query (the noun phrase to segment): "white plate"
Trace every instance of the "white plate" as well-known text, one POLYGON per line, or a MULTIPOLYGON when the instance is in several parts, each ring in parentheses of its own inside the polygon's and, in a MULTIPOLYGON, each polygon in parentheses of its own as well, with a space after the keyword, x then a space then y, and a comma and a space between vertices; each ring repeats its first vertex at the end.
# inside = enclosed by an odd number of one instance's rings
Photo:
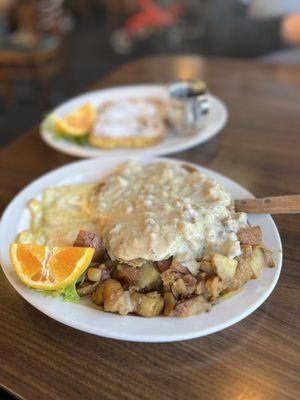
MULTIPOLYGON (((52 132, 46 129, 45 125, 41 124, 41 128, 40 133, 42 138, 48 145, 61 152, 80 157, 92 158, 97 157, 125 157, 138 156, 147 154, 156 155, 170 154, 188 149, 205 142, 217 134, 224 126, 227 120, 227 110, 224 104, 217 98, 211 95, 208 95, 211 106, 210 112, 204 117, 203 126, 197 133, 189 136, 182 136, 170 131, 164 140, 154 145, 139 149, 119 149, 107 150, 89 146, 83 146, 71 143, 65 140, 55 140, 52 132)), ((57 115, 62 117, 68 114, 78 107, 88 101, 98 108, 100 104, 108 100, 114 100, 122 98, 143 97, 151 96, 161 99, 166 98, 166 87, 162 85, 133 85, 131 86, 122 86, 90 92, 68 101, 52 111, 57 115)))
MULTIPOLYGON (((80 330, 102 336, 117 339, 146 342, 162 342, 182 340, 203 336, 219 331, 245 318, 263 303, 272 291, 279 277, 282 260, 282 252, 281 243, 278 231, 271 217, 267 215, 254 215, 248 218, 251 224, 261 226, 263 233, 263 240, 268 249, 273 250, 276 257, 276 267, 272 269, 265 269, 259 279, 248 282, 242 291, 234 297, 213 307, 211 312, 188 318, 160 317, 149 319, 133 316, 123 317, 119 315, 102 312, 90 302, 83 304, 74 304, 65 302, 60 298, 53 299, 37 293, 27 288, 20 282, 9 261, 9 244, 15 240, 17 233, 29 227, 29 213, 26 209, 26 204, 31 198, 39 196, 44 188, 51 186, 94 181, 100 179, 125 159, 116 159, 98 159, 79 161, 53 171, 44 175, 29 185, 17 195, 4 212, 0 225, 0 260, 6 277, 21 296, 31 304, 45 314, 56 320, 80 330)), ((248 191, 236 183, 223 176, 205 168, 194 165, 209 177, 217 180, 228 190, 235 199, 240 198, 253 197, 248 191)), ((144 159, 139 161, 143 164, 151 162, 167 161, 174 163, 183 162, 179 160, 163 159, 144 159)))

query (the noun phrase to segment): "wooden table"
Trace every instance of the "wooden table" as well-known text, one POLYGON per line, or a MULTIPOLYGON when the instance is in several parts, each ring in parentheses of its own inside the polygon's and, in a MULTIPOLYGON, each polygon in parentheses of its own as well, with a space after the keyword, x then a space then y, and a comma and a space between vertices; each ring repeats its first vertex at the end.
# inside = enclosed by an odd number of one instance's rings
MULTIPOLYGON (((204 338, 168 344, 148 344, 114 341, 90 335, 62 325, 40 313, 22 299, 9 284, 1 272, 0 288, 2 296, 0 308, 0 349, 1 353, 0 382, 5 389, 23 399, 179 399, 261 400, 298 399, 300 391, 299 369, 300 239, 300 215, 274 217, 284 243, 284 264, 280 280, 270 298, 248 318, 228 329, 204 338)), ((159 57, 136 61, 116 70, 96 87, 133 83, 167 82, 179 77, 186 78, 202 77, 208 84, 209 88, 227 104, 230 116, 228 125, 219 136, 205 144, 173 156, 201 164, 220 172, 237 181, 258 196, 300 193, 300 68, 290 66, 267 66, 253 62, 218 59, 203 59, 199 57, 159 57)), ((51 169, 71 161, 71 157, 55 152, 42 143, 36 127, 0 152, 1 210, 14 197, 17 192, 36 177, 51 169)))

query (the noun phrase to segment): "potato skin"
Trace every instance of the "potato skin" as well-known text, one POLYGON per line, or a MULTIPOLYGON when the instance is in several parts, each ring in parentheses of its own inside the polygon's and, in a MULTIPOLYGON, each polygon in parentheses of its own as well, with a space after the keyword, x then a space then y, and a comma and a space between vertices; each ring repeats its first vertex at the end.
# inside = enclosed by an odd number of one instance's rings
POLYGON ((80 230, 75 240, 73 245, 76 247, 90 247, 95 249, 95 252, 92 261, 95 262, 99 262, 103 260, 104 253, 105 251, 102 240, 98 234, 88 231, 80 230))
POLYGON ((254 226, 252 227, 242 228, 238 233, 237 235, 241 245, 248 245, 255 246, 261 244, 262 240, 262 232, 260 227, 258 226, 254 226))
POLYGON ((205 311, 209 311, 212 306, 202 295, 198 295, 188 299, 176 305, 176 306, 174 310, 174 315, 178 317, 187 317, 191 316, 196 315, 205 311))
POLYGON ((137 284, 140 276, 140 272, 141 272, 139 268, 132 267, 127 265, 119 265, 113 272, 113 278, 117 280, 123 285, 130 285, 132 286, 137 284))
POLYGON ((173 257, 168 258, 170 259, 155 262, 155 265, 160 272, 163 272, 167 270, 171 266, 173 257))
POLYGON ((272 251, 268 250, 264 248, 262 248, 263 254, 264 252, 265 259, 265 263, 267 267, 271 268, 275 267, 275 262, 272 251))

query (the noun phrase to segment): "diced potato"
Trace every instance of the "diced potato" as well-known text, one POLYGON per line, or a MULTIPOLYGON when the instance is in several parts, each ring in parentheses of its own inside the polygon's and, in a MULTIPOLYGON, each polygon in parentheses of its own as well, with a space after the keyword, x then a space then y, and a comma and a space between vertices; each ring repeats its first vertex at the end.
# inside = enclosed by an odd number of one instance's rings
POLYGON ((262 234, 261 229, 258 225, 253 227, 242 228, 237 235, 241 245, 249 245, 253 246, 258 245, 262 242, 262 234))
POLYGON ((92 294, 98 285, 98 282, 92 282, 94 283, 86 282, 76 287, 76 290, 79 296, 84 296, 92 294))
POLYGON ((207 311, 211 308, 211 304, 201 295, 199 295, 188 299, 176 305, 175 309, 174 310, 174 315, 180 317, 186 317, 196 315, 205 311, 207 311))
POLYGON ((131 286, 136 285, 139 279, 141 270, 138 268, 127 265, 118 265, 116 269, 114 270, 113 275, 114 278, 124 285, 129 285, 131 286))
POLYGON ((205 286, 209 293, 209 300, 212 301, 213 301, 218 297, 219 293, 219 284, 220 280, 219 277, 215 276, 214 276, 210 278, 205 282, 205 286))
POLYGON ((233 259, 229 259, 229 258, 219 253, 214 253, 211 258, 211 262, 213 270, 220 278, 220 279, 225 281, 227 280, 231 280, 233 277, 235 273, 237 265, 237 260, 233 259))
POLYGON ((132 301, 131 298, 130 293, 129 291, 125 291, 121 297, 119 301, 118 310, 119 314, 123 315, 127 315, 129 313, 134 311, 135 305, 132 301))
POLYGON ((211 274, 213 271, 212 266, 210 261, 206 259, 203 259, 200 264, 200 270, 208 274, 211 274))
POLYGON ((176 296, 180 295, 187 296, 189 292, 182 278, 178 279, 172 284, 172 285, 171 289, 174 295, 176 296))
POLYGON ((205 291, 205 281, 203 280, 201 280, 196 283, 195 292, 195 294, 203 294, 205 291))
POLYGON ((172 285, 171 289, 174 295, 176 296, 180 295, 185 296, 192 294, 195 290, 196 286, 196 278, 194 277, 190 274, 186 275, 183 276, 183 277, 176 280, 175 281, 172 285))
POLYGON ((176 300, 172 293, 168 292, 167 291, 164 295, 164 314, 165 316, 169 316, 173 315, 173 311, 176 304, 176 300))
POLYGON ((167 270, 171 266, 173 257, 171 257, 165 260, 157 261, 156 264, 155 262, 156 266, 160 272, 163 272, 167 270))
POLYGON ((242 287, 245 283, 251 279, 255 278, 254 277, 253 271, 250 265, 250 259, 242 257, 238 257, 238 264, 235 275, 232 281, 228 281, 228 285, 226 285, 228 290, 235 290, 242 287))
POLYGON ((134 305, 131 300, 129 292, 124 291, 121 285, 118 281, 112 279, 108 279, 102 284, 103 290, 103 294, 104 310, 111 312, 116 312, 122 315, 126 315, 134 310, 134 305))
POLYGON ((253 272, 254 278, 258 278, 260 275, 264 266, 266 265, 265 255, 263 250, 259 247, 254 247, 253 250, 252 255, 249 261, 250 266, 253 272))
POLYGON ((187 274, 189 273, 189 269, 181 264, 182 263, 173 263, 172 268, 172 270, 180 273, 181 274, 187 274))
POLYGON ((91 299, 93 302, 94 303, 98 305, 103 305, 103 286, 101 283, 92 294, 91 299))
POLYGON ((147 294, 137 293, 139 292, 135 292, 131 294, 131 299, 134 305, 134 310, 136 314, 148 318, 157 316, 161 314, 164 306, 164 302, 161 296, 158 292, 151 292, 147 294))
POLYGON ((118 303, 124 291, 121 285, 118 281, 112 279, 108 279, 102 284, 103 290, 103 295, 104 309, 105 311, 114 312, 118 312, 119 305, 118 303))
POLYGON ((102 270, 98 268, 90 267, 87 271, 87 276, 89 280, 95 282, 99 282, 101 280, 102 274, 102 270))
POLYGON ((161 278, 163 285, 165 291, 171 291, 171 288, 174 282, 181 276, 177 271, 172 269, 168 269, 162 273, 160 278, 161 278))
POLYGON ((140 267, 140 273, 139 278, 137 284, 141 289, 146 288, 150 289, 155 288, 155 287, 158 283, 160 279, 160 274, 157 270, 152 264, 148 263, 147 263, 140 267))
POLYGON ((264 248, 262 248, 265 258, 265 266, 272 268, 275 267, 275 260, 274 260, 272 251, 268 250, 264 248))
POLYGON ((243 245, 241 246, 242 254, 243 258, 247 259, 251 258, 253 249, 252 246, 248 245, 243 245))
POLYGON ((95 251, 93 257, 93 262, 98 262, 103 260, 105 249, 103 245, 103 242, 99 235, 95 234, 97 233, 81 230, 80 230, 75 240, 73 245, 76 247, 90 247, 95 249, 95 251))

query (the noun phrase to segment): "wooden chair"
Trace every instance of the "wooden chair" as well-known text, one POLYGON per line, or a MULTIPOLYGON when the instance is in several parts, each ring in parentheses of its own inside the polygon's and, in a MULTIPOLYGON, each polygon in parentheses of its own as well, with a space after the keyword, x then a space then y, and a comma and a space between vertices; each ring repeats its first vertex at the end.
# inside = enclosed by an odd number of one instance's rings
POLYGON ((4 98, 6 105, 9 106, 15 101, 14 82, 20 80, 27 80, 37 82, 40 88, 40 97, 44 104, 48 105, 51 97, 51 77, 62 74, 69 89, 72 87, 72 78, 66 62, 64 49, 61 37, 56 33, 50 36, 43 37, 38 27, 37 14, 37 10, 35 6, 35 2, 29 1, 18 9, 18 18, 21 27, 32 34, 33 42, 32 47, 26 48, 19 48, 13 44, 10 48, 7 43, 0 45, 0 89, 4 98))

